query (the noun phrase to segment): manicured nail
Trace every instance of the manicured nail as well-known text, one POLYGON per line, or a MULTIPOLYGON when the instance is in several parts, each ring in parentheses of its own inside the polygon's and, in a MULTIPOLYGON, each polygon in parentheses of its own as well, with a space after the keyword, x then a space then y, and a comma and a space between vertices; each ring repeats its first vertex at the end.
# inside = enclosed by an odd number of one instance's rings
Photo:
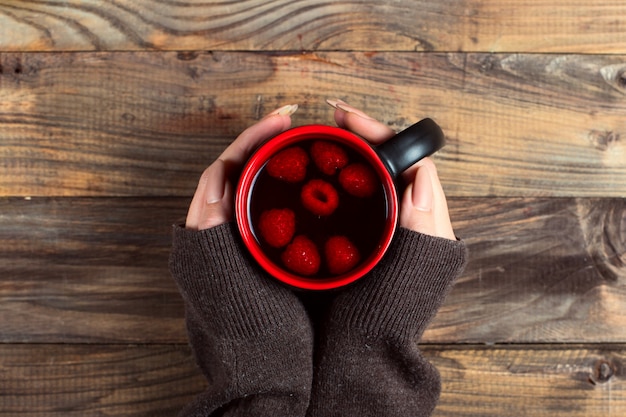
POLYGON ((434 195, 429 171, 427 167, 421 165, 418 169, 415 180, 413 184, 412 195, 412 200, 414 208, 419 211, 428 212, 432 211, 433 205, 433 197, 434 195))
POLYGON ((337 105, 342 101, 338 99, 326 99, 326 103, 330 105, 332 107, 336 109, 338 108, 337 105))
POLYGON ((326 103, 335 108, 346 112, 355 114, 365 119, 370 120, 375 120, 360 110, 348 104, 341 100, 337 99, 326 99, 326 103))
POLYGON ((295 104, 289 104, 291 105, 286 105, 269 113, 268 116, 275 116, 279 115, 282 116, 290 116, 294 114, 297 110, 299 105, 295 104))

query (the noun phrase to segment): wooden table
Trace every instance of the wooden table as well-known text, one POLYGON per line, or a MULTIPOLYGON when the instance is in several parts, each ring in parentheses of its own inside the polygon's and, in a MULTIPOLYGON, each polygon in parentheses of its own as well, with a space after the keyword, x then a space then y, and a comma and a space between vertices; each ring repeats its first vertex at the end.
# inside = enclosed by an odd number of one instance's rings
POLYGON ((332 110, 323 100, 339 97, 399 130, 427 115, 438 121, 448 135, 448 145, 435 158, 448 197, 456 233, 468 242, 472 260, 424 337, 422 349, 442 373, 443 394, 435 416, 626 416, 626 3, 612 0, 582 1, 443 0, 323 2, 307 0, 294 1, 188 2, 138 0, 96 1, 3 1, 0 9, 0 416, 171 416, 205 386, 187 347, 182 302, 167 269, 171 224, 183 217, 200 173, 241 130, 281 104, 299 103, 293 124, 332 123, 332 110))

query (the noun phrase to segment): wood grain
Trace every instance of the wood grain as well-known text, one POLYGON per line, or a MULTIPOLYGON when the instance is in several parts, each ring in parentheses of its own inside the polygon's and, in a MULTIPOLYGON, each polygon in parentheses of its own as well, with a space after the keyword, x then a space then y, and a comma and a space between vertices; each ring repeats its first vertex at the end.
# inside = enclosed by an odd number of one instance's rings
POLYGON ((613 0, 446 0, 321 2, 310 0, 181 1, 171 0, 0 0, 0 417, 172 416, 205 386, 186 343, 182 301, 167 269, 171 224, 183 218, 201 172, 239 132, 273 109, 288 103, 301 104, 293 124, 332 123, 332 111, 323 100, 340 97, 398 130, 427 115, 443 125, 449 144, 436 158, 457 234, 470 245, 470 264, 426 333, 421 349, 442 373, 443 393, 435 417, 625 416, 624 361, 626 350, 626 18, 626 3, 613 0))
MULTIPOLYGON (((182 301, 167 268, 172 223, 184 217, 189 200, 180 198, 34 198, 0 200, 0 241, 4 242, 0 256, 0 300, 0 341, 8 343, 86 343, 90 342, 137 343, 186 343, 182 301)), ((626 199, 480 198, 452 198, 449 203, 456 233, 467 241, 471 255, 470 263, 423 338, 427 343, 542 343, 589 342, 626 343, 626 199)))
POLYGON ((626 396, 621 392, 624 388, 624 351, 620 345, 606 346, 577 346, 549 347, 528 345, 511 347, 476 347, 470 346, 458 348, 447 346, 440 348, 425 348, 425 354, 439 370, 442 376, 442 396, 433 416, 476 417, 531 416, 535 417, 582 416, 600 415, 617 417, 626 413, 626 396))
POLYGON ((0 199, 0 241, 4 242, 0 256, 0 299, 0 341, 12 341, 49 343, 96 342, 184 342, 186 338, 181 298, 169 273, 167 265, 171 241, 171 225, 184 217, 188 200, 178 199, 127 199, 0 199))
POLYGON ((71 417, 112 416, 138 417, 143 416, 173 417, 206 384, 195 367, 189 348, 169 345, 57 345, 53 344, 33 345, 18 345, 2 344, 0 348, 0 416, 26 416, 30 417, 47 416, 71 417))
MULTIPOLYGON (((0 405, 0 416, 88 417, 93 416, 172 416, 197 393, 204 389, 205 383, 194 364, 189 348, 179 345, 139 345, 133 346, 99 345, 18 345, 0 344, 0 405)), ((624 379, 624 363, 626 359, 625 345, 595 346, 569 346, 558 348, 547 348, 542 346, 494 347, 465 346, 461 348, 437 345, 422 346, 423 353, 440 371, 443 385, 441 399, 434 415, 438 417, 451 416, 479 416, 516 417, 520 415, 538 417, 586 417, 591 415, 622 416, 626 410, 626 398, 624 379)))
POLYGON ((183 2, 158 0, 122 0, 104 3, 93 0, 76 2, 23 0, 0 2, 0 50, 10 51, 161 50, 333 50, 529 52, 626 53, 626 26, 624 22, 626 7, 622 3, 608 0, 586 1, 581 0, 527 1, 491 0, 384 2, 369 0, 342 2, 304 0, 294 1, 287 0, 226 2, 183 2))
POLYGON ((626 193, 625 56, 368 53, 270 54, 258 53, 135 53, 2 54, 0 83, 3 99, 0 105, 0 196, 186 196, 192 193, 200 173, 238 133, 271 110, 289 102, 302 105, 294 117, 294 125, 313 123, 333 124, 331 109, 323 100, 336 95, 399 130, 428 115, 439 122, 448 136, 448 146, 436 156, 448 196, 538 196, 623 197, 626 193))
POLYGON ((454 199, 450 202, 452 218, 458 235, 466 239, 470 250, 470 263, 428 331, 428 337, 439 342, 508 342, 541 343, 625 341, 626 333, 622 332, 626 309, 626 200, 622 199, 454 199))

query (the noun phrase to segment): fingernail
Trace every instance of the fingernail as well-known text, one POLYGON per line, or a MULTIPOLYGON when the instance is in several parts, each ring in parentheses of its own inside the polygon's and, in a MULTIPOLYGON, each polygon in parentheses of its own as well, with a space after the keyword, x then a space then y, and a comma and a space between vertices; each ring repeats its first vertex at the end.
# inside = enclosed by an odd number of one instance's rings
POLYGON ((276 115, 285 116, 290 116, 296 112, 298 108, 298 104, 289 104, 275 110, 268 114, 268 116, 278 116, 276 115))
POLYGON ((413 185, 412 194, 412 200, 414 208, 419 211, 428 212, 432 211, 433 205, 433 190, 430 175, 427 167, 423 166, 418 168, 413 185))
POLYGON ((330 105, 332 107, 336 109, 338 108, 338 103, 339 103, 342 101, 338 99, 326 99, 326 103, 330 105))
POLYGON ((360 110, 348 104, 341 100, 337 99, 326 99, 326 103, 335 108, 346 112, 355 114, 365 119, 370 120, 375 120, 360 110))

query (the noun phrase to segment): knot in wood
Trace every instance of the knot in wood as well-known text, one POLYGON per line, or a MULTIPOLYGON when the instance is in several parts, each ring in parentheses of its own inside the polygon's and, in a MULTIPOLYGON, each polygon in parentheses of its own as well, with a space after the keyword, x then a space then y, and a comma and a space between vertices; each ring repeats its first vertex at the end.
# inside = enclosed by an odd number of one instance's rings
POLYGON ((596 383, 605 383, 609 381, 613 377, 614 373, 613 367, 608 361, 604 360, 600 360, 596 362, 593 370, 592 381, 596 383))
POLYGON ((600 72, 605 81, 612 87, 618 91, 625 93, 626 91, 626 64, 618 64, 614 65, 610 65, 602 68, 601 67, 600 72))
POLYGON ((192 51, 182 51, 177 54, 177 58, 180 60, 184 61, 188 61, 195 60, 199 56, 198 52, 192 51))
POLYGON ((590 141, 594 147, 598 150, 603 151, 607 151, 612 146, 620 140, 620 135, 612 131, 604 131, 592 130, 589 134, 590 141))
POLYGON ((487 73, 492 71, 498 67, 499 63, 499 59, 493 54, 488 54, 481 60, 479 70, 482 73, 487 73))

